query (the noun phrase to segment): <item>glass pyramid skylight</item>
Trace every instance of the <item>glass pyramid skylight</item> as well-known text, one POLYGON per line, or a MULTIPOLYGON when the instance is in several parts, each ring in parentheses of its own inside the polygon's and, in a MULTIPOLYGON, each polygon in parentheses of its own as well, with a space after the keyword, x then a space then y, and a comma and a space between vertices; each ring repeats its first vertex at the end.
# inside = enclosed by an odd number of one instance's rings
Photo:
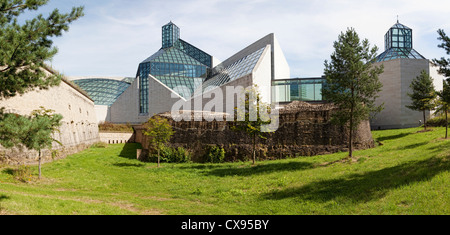
POLYGON ((385 36, 385 51, 377 57, 377 62, 387 61, 400 58, 419 59, 426 59, 414 49, 413 50, 412 29, 397 22, 396 24, 389 29, 385 36))
POLYGON ((139 78, 140 113, 144 114, 149 112, 149 76, 152 76, 184 98, 190 98, 196 88, 200 86, 205 80, 212 65, 212 56, 206 53, 192 45, 180 39, 180 29, 171 22, 162 27, 162 46, 160 50, 142 62, 140 63, 136 77, 139 78))

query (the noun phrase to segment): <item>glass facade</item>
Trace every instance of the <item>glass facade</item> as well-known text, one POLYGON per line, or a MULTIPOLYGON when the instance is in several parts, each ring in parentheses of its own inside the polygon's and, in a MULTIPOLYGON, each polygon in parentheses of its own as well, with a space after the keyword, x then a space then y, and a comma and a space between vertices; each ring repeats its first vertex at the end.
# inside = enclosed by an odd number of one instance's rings
POLYGON ((232 81, 247 75, 251 73, 256 65, 262 54, 265 48, 264 47, 243 58, 230 65, 225 68, 215 68, 213 72, 213 76, 206 81, 203 85, 203 90, 204 92, 208 91, 232 81))
POLYGON ((186 54, 203 64, 210 68, 212 67, 212 57, 208 54, 186 42, 181 39, 180 39, 175 43, 175 47, 181 51, 182 52, 186 54))
POLYGON ((272 88, 272 102, 281 103, 286 103, 294 101, 317 102, 323 102, 322 92, 322 88, 325 82, 325 78, 302 78, 300 79, 295 79, 277 80, 273 81, 272 88))
POLYGON ((385 51, 377 57, 377 62, 386 61, 395 59, 399 58, 422 59, 426 59, 415 50, 413 48, 412 29, 409 28, 397 22, 394 26, 389 29, 385 36, 385 51))
POLYGON ((111 106, 117 99, 131 84, 134 80, 134 78, 126 78, 122 81, 107 79, 101 79, 91 78, 93 79, 88 79, 74 80, 73 82, 82 89, 87 92, 90 97, 94 100, 95 105, 104 105, 111 106))
POLYGON ((137 75, 140 79, 140 109, 141 113, 148 113, 148 100, 149 90, 148 77, 151 75, 170 88, 173 89, 181 87, 183 89, 177 91, 183 98, 189 98, 194 93, 195 89, 201 85, 206 79, 209 68, 191 57, 174 47, 162 49, 154 55, 140 64, 137 75))
POLYGON ((176 25, 171 22, 162 27, 162 48, 157 52, 142 62, 139 66, 137 74, 139 81, 140 113, 145 114, 149 113, 149 76, 151 75, 170 88, 176 91, 181 96, 185 98, 190 98, 196 88, 200 86, 206 79, 211 70, 212 62, 212 57, 203 51, 180 39, 180 30, 176 25))
POLYGON ((176 25, 171 22, 162 27, 162 48, 166 48, 173 47, 175 42, 180 38, 180 30, 176 25))
POLYGON ((397 23, 393 27, 389 29, 385 36, 385 50, 387 50, 393 48, 397 48, 412 49, 412 29, 409 28, 401 24, 397 23))

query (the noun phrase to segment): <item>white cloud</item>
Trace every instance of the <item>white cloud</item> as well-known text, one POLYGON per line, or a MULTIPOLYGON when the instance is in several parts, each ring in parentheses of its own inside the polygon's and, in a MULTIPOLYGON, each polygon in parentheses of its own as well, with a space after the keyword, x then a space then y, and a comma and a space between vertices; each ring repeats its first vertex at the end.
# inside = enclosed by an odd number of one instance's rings
MULTIPOLYGON (((450 32, 450 26, 446 18, 450 12, 449 3, 445 0, 381 0, 377 1, 347 0, 284 0, 280 1, 264 0, 201 0, 129 1, 121 0, 105 1, 72 0, 67 2, 74 6, 82 4, 86 4, 86 16, 73 24, 69 33, 54 41, 61 51, 54 59, 53 66, 68 75, 89 75, 134 76, 140 62, 158 50, 161 45, 161 26, 167 23, 171 20, 181 28, 181 37, 187 41, 218 58, 224 60, 253 42, 270 33, 275 33, 291 67, 293 77, 321 76, 323 72, 323 61, 328 59, 333 50, 332 46, 341 31, 345 31, 349 27, 355 28, 361 38, 368 38, 372 45, 378 45, 380 54, 384 49, 384 34, 396 21, 398 14, 401 22, 413 29, 415 48, 429 59, 445 55, 437 47, 437 29, 443 28, 450 32)), ((55 1, 56 7, 62 6, 60 1, 55 1)))

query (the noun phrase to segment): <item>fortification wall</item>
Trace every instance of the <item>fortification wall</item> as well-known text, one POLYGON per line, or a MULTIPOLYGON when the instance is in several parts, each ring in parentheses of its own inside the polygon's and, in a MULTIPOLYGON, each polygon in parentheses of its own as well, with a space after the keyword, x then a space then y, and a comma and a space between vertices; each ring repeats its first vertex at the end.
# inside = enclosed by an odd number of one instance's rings
MULTIPOLYGON (((313 105, 301 102, 295 102, 280 110, 279 119, 279 128, 273 133, 267 133, 267 139, 257 139, 257 150, 256 154, 258 159, 280 159, 288 157, 305 156, 311 156, 331 153, 348 150, 348 137, 346 128, 331 124, 331 115, 335 109, 332 105, 313 105)), ((170 145, 174 147, 183 147, 193 152, 196 157, 202 156, 206 146, 211 145, 216 145, 225 149, 227 161, 247 160, 251 155, 252 145, 252 141, 250 137, 244 133, 238 132, 232 130, 233 122, 220 121, 174 121, 169 113, 165 113, 158 115, 169 120, 176 133, 170 141, 170 145)), ((360 125, 358 129, 354 134, 355 138, 354 145, 355 149, 364 149, 373 147, 374 143, 371 132, 369 121, 365 121, 360 125)), ((143 145, 144 151, 148 150, 147 137, 142 134, 143 130, 143 126, 135 127, 136 133, 136 141, 143 145)), ((191 115, 199 115, 202 113, 198 112, 191 115)), ((224 115, 223 121, 226 114, 216 114, 210 115, 224 115)))
MULTIPOLYGON (((23 95, 7 99, 0 100, 0 107, 4 107, 6 112, 24 115, 30 115, 33 110, 39 109, 40 106, 50 109, 63 116, 62 125, 59 129, 61 131, 54 133, 53 138, 64 144, 62 146, 54 142, 52 149, 44 150, 42 153, 44 162, 52 161, 83 150, 99 140, 98 124, 93 101, 69 82, 64 80, 59 86, 49 88, 48 90, 39 90, 31 91, 23 95)), ((0 144, 0 162, 8 164, 32 164, 37 162, 39 154, 35 151, 29 151, 25 149, 5 149, 0 144)))

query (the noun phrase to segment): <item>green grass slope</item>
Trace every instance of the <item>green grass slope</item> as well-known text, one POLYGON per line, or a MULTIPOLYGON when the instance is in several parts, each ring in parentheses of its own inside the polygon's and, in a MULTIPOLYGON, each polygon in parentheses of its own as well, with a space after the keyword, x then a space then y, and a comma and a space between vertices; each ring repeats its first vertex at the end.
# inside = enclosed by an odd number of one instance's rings
POLYGON ((347 153, 273 161, 259 162, 254 166, 249 162, 218 164, 164 164, 158 169, 154 163, 142 163, 135 159, 137 144, 110 145, 106 148, 92 148, 64 159, 43 166, 43 179, 37 181, 37 167, 24 168, 18 171, 16 167, 4 166, 0 169, 0 214, 41 215, 124 215, 135 214, 158 215, 162 214, 191 215, 298 215, 385 214, 401 215, 406 214, 450 214, 450 140, 443 140, 445 129, 437 128, 429 132, 420 132, 420 128, 379 131, 373 132, 374 138, 380 143, 376 148, 355 152, 355 159, 345 160, 347 153))

